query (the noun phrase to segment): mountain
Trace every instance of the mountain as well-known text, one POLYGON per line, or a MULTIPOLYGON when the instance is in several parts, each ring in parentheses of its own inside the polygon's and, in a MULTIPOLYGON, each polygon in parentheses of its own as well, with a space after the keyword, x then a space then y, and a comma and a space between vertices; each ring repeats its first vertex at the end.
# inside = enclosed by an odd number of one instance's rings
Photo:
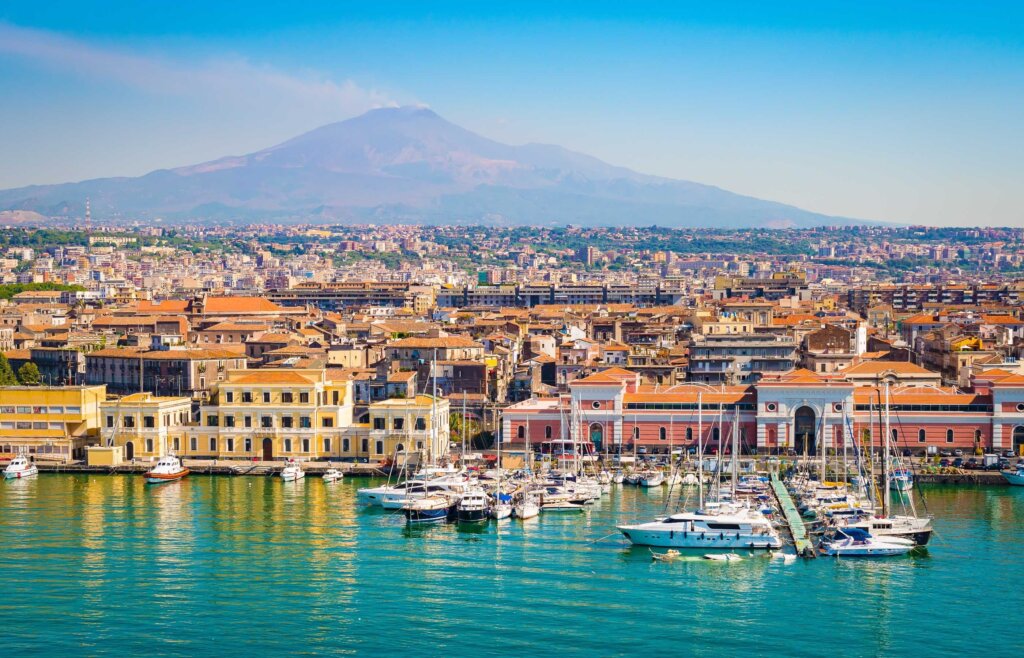
POLYGON ((85 198, 89 197, 94 220, 116 217, 203 220, 240 220, 469 223, 512 224, 648 225, 710 227, 790 227, 860 223, 854 219, 831 217, 697 183, 643 175, 557 146, 534 144, 515 146, 499 143, 452 124, 427 108, 406 107, 374 110, 353 119, 327 125, 272 147, 247 155, 227 157, 198 165, 155 171, 137 178, 109 178, 55 185, 34 186, 0 191, 0 211, 32 211, 48 216, 83 216, 85 198))

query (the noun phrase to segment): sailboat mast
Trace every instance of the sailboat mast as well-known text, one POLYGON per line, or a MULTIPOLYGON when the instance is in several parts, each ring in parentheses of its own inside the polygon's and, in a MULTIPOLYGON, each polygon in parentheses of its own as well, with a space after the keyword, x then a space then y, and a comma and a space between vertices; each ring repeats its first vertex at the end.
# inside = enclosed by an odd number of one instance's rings
POLYGON ((703 509, 704 505, 704 489, 703 466, 703 442, 702 419, 702 391, 698 391, 698 509, 703 509))
POLYGON ((738 455, 739 443, 738 426, 739 408, 738 403, 734 403, 734 417, 732 427, 732 462, 731 466, 732 474, 732 494, 735 499, 738 476, 738 455))
POLYGON ((883 458, 884 491, 883 492, 883 515, 888 517, 890 505, 890 470, 889 466, 891 429, 890 431, 890 407, 889 382, 885 383, 885 429, 883 458))

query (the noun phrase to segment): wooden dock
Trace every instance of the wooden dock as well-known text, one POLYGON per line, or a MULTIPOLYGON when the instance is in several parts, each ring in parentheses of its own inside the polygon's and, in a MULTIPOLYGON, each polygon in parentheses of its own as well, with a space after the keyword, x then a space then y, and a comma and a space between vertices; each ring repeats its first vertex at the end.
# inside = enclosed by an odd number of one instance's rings
POLYGON ((816 557, 807 529, 799 512, 788 490, 779 478, 777 473, 773 473, 771 477, 771 485, 779 505, 782 510, 791 534, 798 555, 808 558, 816 557))

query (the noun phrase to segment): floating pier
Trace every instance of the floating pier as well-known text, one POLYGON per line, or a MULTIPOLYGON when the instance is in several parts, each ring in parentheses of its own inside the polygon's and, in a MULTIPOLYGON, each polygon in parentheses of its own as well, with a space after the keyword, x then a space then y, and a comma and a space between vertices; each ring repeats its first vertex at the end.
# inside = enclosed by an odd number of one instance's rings
POLYGON ((779 505, 782 510, 794 542, 797 554, 801 556, 811 558, 816 556, 813 546, 810 540, 808 532, 801 516, 788 490, 779 478, 777 473, 771 473, 771 485, 779 505))

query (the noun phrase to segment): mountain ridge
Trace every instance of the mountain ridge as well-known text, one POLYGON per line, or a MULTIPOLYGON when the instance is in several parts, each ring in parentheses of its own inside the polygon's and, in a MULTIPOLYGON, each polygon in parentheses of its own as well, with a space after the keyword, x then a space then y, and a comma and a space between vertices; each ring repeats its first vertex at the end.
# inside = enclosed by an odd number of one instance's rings
POLYGON ((29 211, 51 216, 82 214, 85 198, 90 198, 94 220, 121 217, 203 220, 308 219, 385 223, 471 223, 533 225, 565 224, 600 225, 655 224, 673 226, 745 228, 759 226, 786 227, 866 223, 862 220, 819 214, 784 204, 733 193, 715 186, 642 174, 553 144, 508 145, 467 130, 422 107, 381 108, 347 120, 328 124, 253 153, 224 157, 194 165, 156 170, 138 177, 118 177, 0 190, 0 211, 29 211))

